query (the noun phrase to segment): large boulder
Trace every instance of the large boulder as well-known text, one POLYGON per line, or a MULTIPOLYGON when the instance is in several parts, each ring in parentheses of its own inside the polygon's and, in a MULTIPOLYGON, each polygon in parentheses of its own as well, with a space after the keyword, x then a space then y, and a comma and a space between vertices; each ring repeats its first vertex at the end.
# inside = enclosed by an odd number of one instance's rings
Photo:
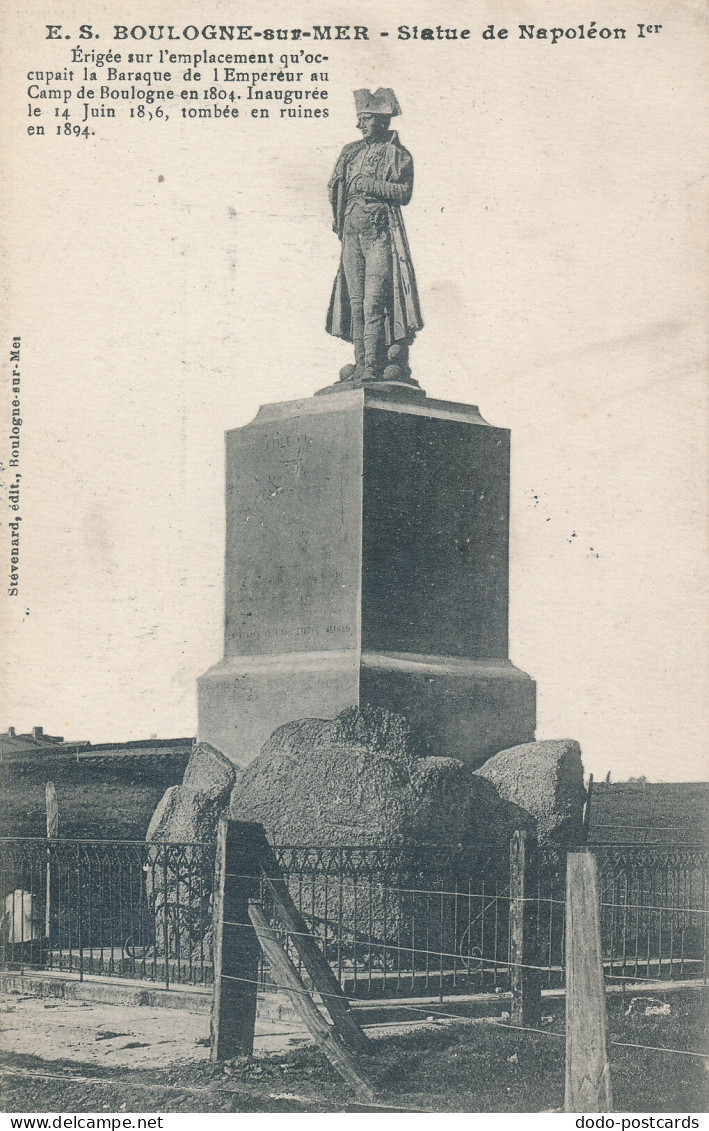
POLYGON ((194 790, 217 802, 223 802, 233 787, 236 776, 234 764, 218 750, 205 741, 195 747, 190 757, 183 776, 182 788, 194 790))
POLYGON ((241 774, 231 796, 230 817, 262 823, 272 844, 298 846, 324 846, 324 851, 295 848, 285 854, 291 892, 328 957, 352 975, 386 977, 408 961, 416 971, 425 968, 430 952, 469 957, 473 943, 494 949, 493 916, 483 914, 494 902, 495 883, 505 884, 509 871, 509 840, 515 828, 535 829, 535 821, 525 810, 500 798, 495 788, 457 759, 424 755, 415 746, 406 720, 384 710, 351 708, 333 720, 305 719, 278 727, 255 760, 241 774), (340 863, 331 851, 339 846, 364 846, 344 854, 340 863), (456 891, 463 893, 459 908, 456 891))
POLYGON ((181 785, 171 787, 166 791, 152 816, 146 836, 146 841, 199 842, 215 841, 218 822, 228 803, 229 795, 236 779, 235 767, 215 748, 206 743, 200 743, 195 748, 188 762, 181 785))
POLYGON ((494 785, 500 797, 517 805, 522 805, 536 818, 539 843, 564 844, 580 843, 583 835, 583 809, 586 797, 583 781, 584 774, 580 746, 575 740, 563 739, 527 743, 502 751, 489 759, 476 771, 476 775, 494 785))
POLYGON ((209 961, 211 952, 211 888, 205 863, 205 850, 200 844, 213 844, 216 839, 218 823, 226 808, 236 777, 233 765, 218 751, 206 742, 195 747, 185 770, 182 784, 166 790, 153 815, 146 836, 151 846, 148 852, 146 875, 146 894, 154 909, 156 953, 166 962, 177 964, 172 976, 183 976, 182 967, 209 961), (163 848, 164 842, 177 842, 182 846, 177 850, 163 848))
POLYGON ((421 844, 494 843, 506 846, 515 827, 534 828, 534 820, 520 806, 500 797, 496 789, 462 762, 452 758, 422 756, 414 744, 408 724, 402 717, 383 710, 350 708, 333 720, 308 719, 287 723, 276 730, 257 757, 242 773, 231 795, 230 817, 263 823, 271 842, 297 844, 404 846, 421 844))
POLYGON ((215 840, 217 827, 224 805, 200 792, 179 786, 173 786, 167 790, 158 804, 150 822, 146 836, 147 842, 208 843, 215 840))

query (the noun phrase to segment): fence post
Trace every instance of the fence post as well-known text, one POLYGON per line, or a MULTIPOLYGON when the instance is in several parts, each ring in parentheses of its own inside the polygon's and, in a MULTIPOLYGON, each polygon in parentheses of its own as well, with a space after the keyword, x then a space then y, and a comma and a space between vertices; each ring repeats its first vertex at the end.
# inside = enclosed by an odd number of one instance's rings
POLYGON ((515 1025, 539 1026, 541 1018, 541 1003, 540 970, 533 968, 539 965, 534 904, 533 900, 537 877, 536 838, 523 829, 516 829, 510 843, 510 970, 512 1001, 511 1008, 511 1023, 515 1025))
POLYGON ((163 896, 163 922, 162 926, 164 957, 164 980, 166 989, 170 989, 170 968, 169 964, 170 958, 169 935, 169 882, 168 859, 168 847, 165 845, 162 852, 162 874, 163 896))
POLYGON ((591 816, 591 811, 593 794, 594 776, 590 772, 586 796, 586 798, 583 809, 582 828, 582 843, 587 846, 589 836, 591 816))
MULTIPOLYGON (((48 842, 53 839, 57 838, 59 834, 59 816, 56 789, 53 782, 45 782, 46 832, 48 842)), ((51 845, 47 843, 45 907, 45 934, 49 948, 51 921, 51 845)))
POLYGON ((252 823, 222 820, 219 825, 215 870, 213 915, 214 988, 211 1027, 211 1060, 216 1061, 253 1053, 254 1032, 256 1015, 258 970, 260 948, 256 934, 249 918, 249 899, 259 895, 260 860, 262 825, 252 823))
POLYGON ((80 841, 75 842, 76 854, 76 861, 75 870, 77 890, 76 893, 76 905, 77 909, 76 914, 79 960, 79 980, 83 982, 84 974, 84 950, 83 927, 83 898, 82 883, 83 879, 82 870, 82 855, 81 851, 82 845, 80 841))
POLYGON ((589 852, 578 851, 567 854, 566 919, 566 1041, 565 1112, 612 1112, 612 1096, 606 1037, 607 1018, 601 946, 600 919, 596 857, 589 852))

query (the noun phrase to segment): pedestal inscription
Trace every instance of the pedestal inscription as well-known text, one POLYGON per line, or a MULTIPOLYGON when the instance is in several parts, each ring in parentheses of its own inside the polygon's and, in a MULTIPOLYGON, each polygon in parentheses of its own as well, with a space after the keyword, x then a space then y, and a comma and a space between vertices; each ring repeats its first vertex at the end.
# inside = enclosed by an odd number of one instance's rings
POLYGON ((226 613, 225 656, 325 650, 354 647, 358 630, 361 568, 361 436, 351 428, 351 414, 338 404, 338 411, 288 419, 262 420, 262 414, 248 427, 227 434, 227 476, 226 613))

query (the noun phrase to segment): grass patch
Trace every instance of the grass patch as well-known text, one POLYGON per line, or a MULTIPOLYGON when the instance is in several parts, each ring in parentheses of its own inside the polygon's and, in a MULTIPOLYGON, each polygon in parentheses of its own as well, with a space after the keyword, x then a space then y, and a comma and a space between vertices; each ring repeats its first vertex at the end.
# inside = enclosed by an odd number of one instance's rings
MULTIPOLYGON (((4 1110, 14 1111, 181 1111, 345 1111, 353 1108, 351 1092, 316 1047, 306 1046, 288 1053, 260 1058, 240 1058, 224 1065, 196 1062, 177 1064, 166 1070, 103 1068, 67 1060, 47 1061, 35 1056, 5 1056, 6 1066, 30 1072, 56 1073, 61 1080, 6 1076, 3 1085, 4 1110), (103 1084, 77 1083, 70 1076, 101 1078, 103 1084)), ((517 1031, 485 1020, 434 1024, 374 1040, 363 1064, 379 1091, 382 1102, 396 1108, 442 1112, 530 1112, 560 1109, 563 1105, 564 1075, 563 1014, 557 1015, 540 1034, 517 1031)), ((629 999, 609 998, 610 1058, 615 1111, 623 1112, 702 1112, 707 1109, 707 1061, 677 1052, 707 1052, 708 1020, 704 998, 698 990, 666 995, 672 1012, 665 1016, 625 1015, 629 999), (611 1042, 664 1047, 678 1053, 629 1047, 611 1042)))

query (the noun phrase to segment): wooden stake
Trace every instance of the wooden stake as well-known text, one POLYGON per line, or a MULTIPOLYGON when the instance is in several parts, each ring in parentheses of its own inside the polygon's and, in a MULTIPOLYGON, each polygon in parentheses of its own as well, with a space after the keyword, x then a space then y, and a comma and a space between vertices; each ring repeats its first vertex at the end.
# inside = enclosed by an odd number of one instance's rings
POLYGON ((535 861, 536 840, 525 830, 519 829, 514 832, 510 845, 510 967, 512 1000, 511 1011, 511 1022, 515 1025, 537 1027, 541 1019, 541 1002, 540 971, 533 968, 538 964, 534 917, 534 906, 531 897, 536 882, 535 861))
MULTIPOLYGON (((54 783, 45 782, 46 832, 48 840, 57 839, 59 831, 59 819, 57 795, 54 783)), ((49 940, 51 921, 51 871, 50 848, 48 844, 47 849, 45 904, 45 937, 49 940)))
POLYGON ((370 1043, 352 1012, 338 980, 310 934, 306 924, 292 899, 285 880, 281 877, 279 868, 270 846, 266 843, 262 868, 265 883, 275 902, 277 910, 306 969, 315 987, 321 995, 334 1026, 342 1040, 355 1051, 366 1052, 370 1043))
POLYGON ((583 844, 587 846, 589 837, 593 791, 594 779, 592 772, 589 776, 588 786, 583 811, 583 844))
POLYGON ((606 1036, 607 1022, 605 992, 601 947, 600 920, 596 857, 586 852, 572 852, 567 855, 566 920, 566 1045, 565 1112, 612 1112, 612 1094, 606 1036))
POLYGON ((332 1065, 351 1087, 360 1101, 369 1103, 376 1101, 376 1093, 371 1083, 358 1065, 352 1053, 340 1040, 323 1018, 311 998, 298 974, 297 970, 281 946, 276 932, 271 929, 258 904, 250 903, 248 913, 261 946, 271 968, 274 978, 285 990, 302 1019, 332 1065))
POLYGON ((262 826, 250 823, 222 820, 219 826, 215 872, 213 911, 214 986, 211 1027, 211 1061, 229 1059, 238 1055, 252 1055, 256 1012, 259 948, 257 939, 248 919, 248 901, 258 890, 257 874, 262 826))

